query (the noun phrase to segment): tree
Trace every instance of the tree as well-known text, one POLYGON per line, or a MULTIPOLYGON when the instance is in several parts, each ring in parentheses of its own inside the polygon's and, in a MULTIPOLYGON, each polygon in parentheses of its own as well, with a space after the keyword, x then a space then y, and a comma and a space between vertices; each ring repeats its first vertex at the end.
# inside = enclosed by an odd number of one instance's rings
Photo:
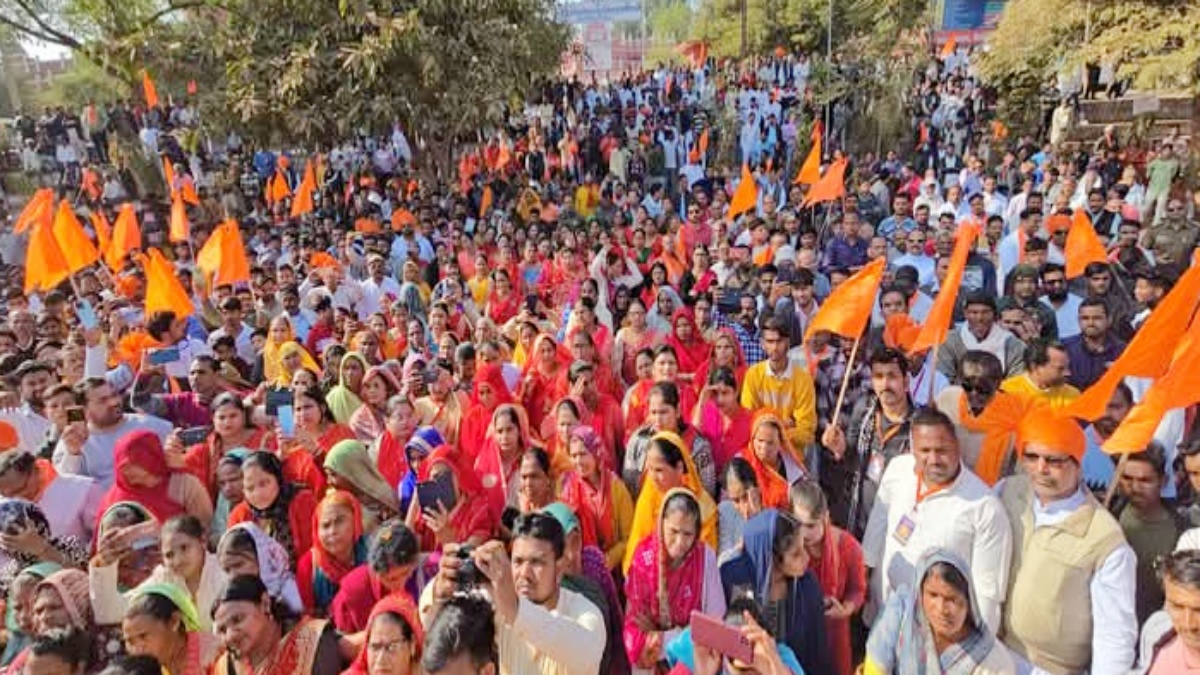
POLYGON ((1146 90, 1191 90, 1197 86, 1200 55, 1200 1, 1187 0, 1010 0, 989 42, 990 47, 979 65, 985 81, 996 88, 1006 105, 1000 110, 1001 118, 1016 128, 1036 126, 1038 92, 1055 75, 1077 72, 1086 64, 1116 63, 1116 77, 1129 79, 1135 88, 1146 90))

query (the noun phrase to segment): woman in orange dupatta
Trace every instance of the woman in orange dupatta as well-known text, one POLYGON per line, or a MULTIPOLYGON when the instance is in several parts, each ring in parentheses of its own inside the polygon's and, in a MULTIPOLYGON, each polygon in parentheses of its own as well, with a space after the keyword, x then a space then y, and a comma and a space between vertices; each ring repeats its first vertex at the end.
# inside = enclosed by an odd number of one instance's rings
POLYGON ((361 503, 347 491, 330 489, 313 510, 311 539, 314 545, 297 561, 296 576, 301 598, 307 613, 311 616, 324 617, 338 591, 343 578, 367 559, 367 539, 364 535, 361 503))
POLYGON ((686 420, 691 419, 697 400, 695 391, 689 384, 679 381, 679 361, 674 347, 668 344, 661 344, 654 351, 653 376, 651 381, 639 381, 630 394, 629 405, 626 411, 625 427, 627 436, 631 435, 645 422, 650 391, 657 382, 670 382, 675 383, 680 395, 679 415, 686 420))
POLYGON ((487 438, 494 411, 500 406, 513 403, 515 400, 504 379, 501 366, 494 362, 477 369, 474 381, 469 410, 464 414, 458 430, 458 446, 469 466, 474 464, 475 459, 487 438))
POLYGON ((757 477, 764 507, 784 510, 788 509, 790 484, 785 475, 783 459, 785 432, 783 423, 773 412, 763 409, 755 414, 751 429, 750 443, 740 454, 752 467, 757 477))
POLYGON ((561 395, 557 388, 561 375, 569 366, 572 360, 569 351, 547 334, 541 334, 536 337, 522 374, 522 382, 519 388, 521 404, 525 407, 532 429, 542 429, 544 420, 551 414, 555 402, 561 395))
POLYGON ((676 310, 672 318, 671 325, 672 329, 665 342, 674 349, 678 364, 678 380, 682 383, 692 383, 694 376, 708 358, 711 347, 703 338, 701 332, 696 324, 692 311, 688 308, 683 307, 676 310))
POLYGON ((607 463, 603 440, 590 426, 577 425, 569 433, 569 454, 573 469, 564 475, 560 492, 561 498, 580 518, 585 545, 594 545, 604 552, 607 567, 611 570, 617 569, 624 557, 632 524, 634 505, 628 489, 607 463))
POLYGON ((626 315, 626 325, 618 330, 613 343, 613 356, 614 368, 618 373, 625 387, 633 386, 638 382, 636 363, 637 354, 644 348, 651 348, 660 342, 660 336, 648 326, 646 320, 647 310, 641 299, 635 297, 630 300, 626 315))
POLYGON ((717 329, 713 338, 708 357, 705 361, 696 371, 693 382, 697 391, 705 387, 710 373, 718 368, 724 367, 732 370, 736 378, 736 389, 740 391, 748 366, 736 334, 731 327, 723 327, 717 329))

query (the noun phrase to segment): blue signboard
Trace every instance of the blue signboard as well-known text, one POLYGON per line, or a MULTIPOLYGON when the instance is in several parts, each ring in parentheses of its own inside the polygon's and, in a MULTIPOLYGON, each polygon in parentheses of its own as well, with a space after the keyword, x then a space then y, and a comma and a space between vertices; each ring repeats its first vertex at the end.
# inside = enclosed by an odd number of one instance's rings
POLYGON ((560 21, 571 24, 580 25, 626 21, 639 22, 642 18, 642 5, 641 0, 592 0, 583 2, 558 4, 557 16, 560 21))
POLYGON ((944 0, 941 26, 943 30, 974 30, 982 27, 985 19, 987 0, 944 0))

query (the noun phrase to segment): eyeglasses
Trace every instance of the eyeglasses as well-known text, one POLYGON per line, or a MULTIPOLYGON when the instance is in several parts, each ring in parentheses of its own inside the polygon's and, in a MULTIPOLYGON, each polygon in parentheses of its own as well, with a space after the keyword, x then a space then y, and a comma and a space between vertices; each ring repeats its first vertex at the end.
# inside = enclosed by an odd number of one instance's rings
POLYGON ((1044 461, 1046 465, 1052 468, 1061 468, 1075 461, 1073 457, 1062 455, 1049 455, 1034 453, 1026 451, 1022 454, 1023 460, 1031 464, 1036 464, 1041 461, 1044 461))

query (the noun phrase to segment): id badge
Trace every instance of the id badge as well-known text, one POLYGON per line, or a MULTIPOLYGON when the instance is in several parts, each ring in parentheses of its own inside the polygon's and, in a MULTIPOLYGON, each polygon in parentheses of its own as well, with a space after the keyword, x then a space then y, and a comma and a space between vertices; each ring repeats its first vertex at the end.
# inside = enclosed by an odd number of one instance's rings
POLYGON ((883 475, 886 461, 883 454, 878 452, 872 452, 868 464, 866 472, 866 476, 872 483, 879 484, 883 475))
POLYGON ((893 532, 893 536, 901 546, 906 546, 916 527, 916 523, 909 514, 903 516, 893 532))

